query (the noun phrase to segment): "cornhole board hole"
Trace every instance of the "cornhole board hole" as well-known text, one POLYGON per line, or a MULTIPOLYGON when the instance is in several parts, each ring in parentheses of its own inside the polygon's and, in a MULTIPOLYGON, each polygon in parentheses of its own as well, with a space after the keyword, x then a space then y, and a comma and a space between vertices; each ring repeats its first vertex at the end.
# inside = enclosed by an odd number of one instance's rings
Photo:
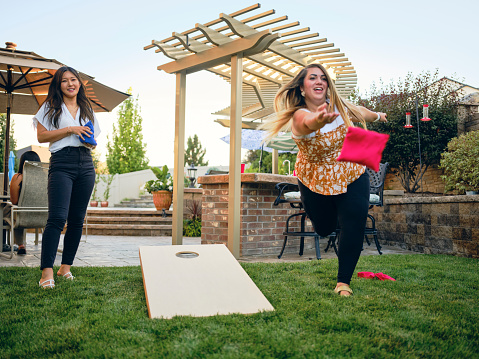
POLYGON ((139 253, 149 317, 170 319, 175 316, 193 316, 198 317, 237 313, 248 314, 275 310, 269 302, 230 252, 225 245, 219 244, 209 245, 139 246, 139 253))

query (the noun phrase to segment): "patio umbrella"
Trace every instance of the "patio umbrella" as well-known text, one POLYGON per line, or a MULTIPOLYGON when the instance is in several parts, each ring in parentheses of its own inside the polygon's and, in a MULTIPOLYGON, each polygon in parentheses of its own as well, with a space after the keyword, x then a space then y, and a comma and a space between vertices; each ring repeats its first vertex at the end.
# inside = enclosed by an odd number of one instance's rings
MULTIPOLYGON (((8 167, 8 158, 10 127, 10 113, 31 115, 35 114, 46 99, 50 82, 57 69, 65 65, 54 59, 48 59, 31 52, 16 50, 16 44, 7 42, 7 48, 0 48, 0 113, 7 113, 7 118, 5 136, 4 169, 5 174, 8 167)), ((93 77, 80 72, 80 77, 86 88, 86 94, 92 103, 94 112, 110 112, 119 104, 126 99, 129 95, 116 90, 95 81, 93 77)), ((4 175, 3 194, 7 194, 8 178, 4 175)))
POLYGON ((289 152, 295 152, 299 151, 295 143, 291 136, 291 132, 286 132, 275 137, 269 142, 266 144, 271 148, 276 149, 280 151, 289 152))
MULTIPOLYGON (((264 131, 260 130, 242 129, 241 140, 241 148, 249 150, 255 150, 262 149, 268 152, 272 152, 272 149, 263 145, 263 139, 266 135, 264 131)), ((230 137, 228 134, 220 139, 229 144, 230 142, 230 137)))
MULTIPOLYGON (((246 129, 242 129, 241 140, 241 148, 249 150, 257 150, 261 149, 259 164, 259 171, 261 172, 262 161, 263 151, 272 152, 272 148, 264 146, 263 139, 266 135, 265 131, 260 130, 246 129)), ((221 138, 225 143, 230 143, 230 136, 228 135, 221 138)))
POLYGON ((10 182, 12 178, 15 173, 14 167, 15 165, 15 155, 13 151, 10 151, 9 159, 8 164, 8 177, 10 182))

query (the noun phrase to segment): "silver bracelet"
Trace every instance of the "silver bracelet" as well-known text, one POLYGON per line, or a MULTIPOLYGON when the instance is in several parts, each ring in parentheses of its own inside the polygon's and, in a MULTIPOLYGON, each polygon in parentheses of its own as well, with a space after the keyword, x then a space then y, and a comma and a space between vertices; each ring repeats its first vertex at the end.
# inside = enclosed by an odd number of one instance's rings
POLYGON ((377 122, 380 121, 381 117, 380 113, 377 113, 377 117, 378 116, 373 122, 377 122))

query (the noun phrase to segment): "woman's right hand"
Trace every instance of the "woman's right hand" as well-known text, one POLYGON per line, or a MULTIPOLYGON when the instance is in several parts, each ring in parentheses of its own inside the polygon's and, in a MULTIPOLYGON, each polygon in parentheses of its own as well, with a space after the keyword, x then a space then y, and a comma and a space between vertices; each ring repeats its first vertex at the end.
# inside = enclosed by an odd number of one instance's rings
POLYGON ((322 104, 324 105, 319 106, 315 112, 313 112, 314 117, 316 122, 320 125, 319 129, 320 128, 324 127, 325 125, 334 121, 339 115, 340 114, 335 112, 329 113, 327 111, 327 103, 322 104))
POLYGON ((78 135, 82 140, 86 139, 82 136, 86 135, 87 137, 91 137, 92 132, 90 128, 86 126, 69 126, 68 129, 67 133, 69 134, 73 134, 78 135))
POLYGON ((327 113, 327 103, 317 107, 316 111, 312 112, 308 111, 298 110, 294 113, 293 117, 292 130, 293 134, 297 136, 307 135, 323 127, 327 124, 333 122, 339 115, 339 113, 327 113))

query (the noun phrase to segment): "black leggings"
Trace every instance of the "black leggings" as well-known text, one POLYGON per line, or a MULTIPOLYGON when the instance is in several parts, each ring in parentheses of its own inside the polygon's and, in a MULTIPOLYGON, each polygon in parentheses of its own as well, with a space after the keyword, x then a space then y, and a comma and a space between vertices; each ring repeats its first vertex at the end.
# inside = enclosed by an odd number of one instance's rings
POLYGON ((365 173, 347 187, 347 192, 339 195, 322 195, 311 191, 305 185, 298 181, 301 194, 301 198, 305 211, 310 219, 316 232, 321 236, 327 236, 336 230, 338 224, 341 229, 340 233, 338 253, 338 274, 337 281, 349 284, 359 258, 362 246, 369 205, 369 177, 366 171, 365 173))
POLYGON ((64 238, 64 243, 62 259, 62 264, 72 265, 81 239, 84 219, 94 184, 95 178, 95 173, 90 150, 84 147, 66 147, 52 154, 50 161, 50 165, 48 177, 48 219, 42 239, 41 269, 53 267, 61 233, 67 220, 67 228, 64 238))

